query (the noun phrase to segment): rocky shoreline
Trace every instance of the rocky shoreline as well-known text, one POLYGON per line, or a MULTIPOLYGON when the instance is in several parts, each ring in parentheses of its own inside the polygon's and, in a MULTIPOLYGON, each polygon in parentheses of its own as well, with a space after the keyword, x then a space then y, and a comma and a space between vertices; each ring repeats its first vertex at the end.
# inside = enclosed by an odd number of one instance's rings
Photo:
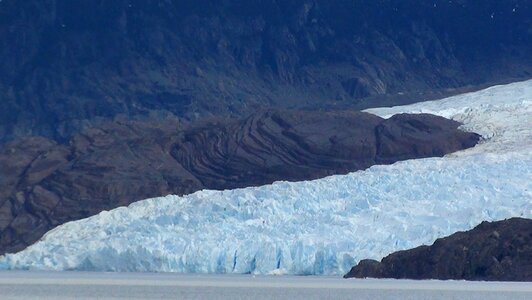
POLYGON ((374 278, 464 280, 503 281, 532 281, 532 219, 515 218, 494 222, 483 222, 472 230, 456 233, 447 237, 438 239, 430 246, 422 246, 409 250, 395 252, 378 261, 368 259, 362 260, 347 273, 343 278, 374 278))

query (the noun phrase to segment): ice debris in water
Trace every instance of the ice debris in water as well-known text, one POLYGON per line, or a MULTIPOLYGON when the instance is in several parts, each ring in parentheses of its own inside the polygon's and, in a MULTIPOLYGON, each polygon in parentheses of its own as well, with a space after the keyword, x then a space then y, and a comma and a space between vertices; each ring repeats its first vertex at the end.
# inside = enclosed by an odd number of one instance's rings
POLYGON ((40 241, 20 252, 0 257, 0 268, 9 269, 193 272, 206 273, 309 274, 343 274, 361 258, 379 259, 391 252, 433 242, 436 238, 448 235, 459 230, 467 230, 484 220, 497 220, 515 216, 532 217, 532 81, 525 81, 444 99, 399 107, 371 109, 367 111, 383 116, 406 112, 427 112, 455 119, 464 123, 463 129, 481 133, 486 140, 473 148, 443 157, 405 161, 386 166, 377 166, 350 174, 297 183, 279 182, 267 186, 221 191, 202 191, 183 197, 171 196, 150 199, 60 226, 46 234, 40 241))

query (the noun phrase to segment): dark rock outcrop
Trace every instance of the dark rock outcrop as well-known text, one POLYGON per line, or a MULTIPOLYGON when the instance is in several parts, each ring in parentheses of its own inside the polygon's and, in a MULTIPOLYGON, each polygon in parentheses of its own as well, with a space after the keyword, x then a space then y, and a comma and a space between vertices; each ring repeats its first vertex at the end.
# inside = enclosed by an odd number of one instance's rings
POLYGON ((81 129, 117 118, 129 118, 158 120, 168 115, 190 120, 216 115, 246 116, 259 107, 321 109, 357 109, 419 101, 491 84, 531 78, 532 74, 532 31, 530 25, 531 6, 528 0, 467 0, 451 1, 355 0, 351 1, 309 0, 179 0, 173 1, 151 0, 2 0, 0 7, 0 143, 22 136, 42 136, 64 142, 81 129))
POLYGON ((170 194, 185 194, 204 189, 225 189, 260 185, 279 180, 306 180, 363 169, 375 164, 390 163, 403 159, 443 155, 450 152, 474 146, 479 139, 478 135, 457 130, 459 123, 432 115, 398 115, 386 120, 371 114, 356 112, 297 112, 268 110, 237 120, 220 119, 184 128, 176 120, 156 123, 127 121, 115 122, 77 134, 66 144, 59 144, 41 137, 28 138, 8 143, 0 149, 0 253, 20 250, 40 238, 45 232, 62 223, 90 216, 102 211, 129 204, 137 200, 170 194))
POLYGON ((438 239, 430 246, 422 246, 409 250, 396 252, 384 258, 380 262, 373 260, 362 260, 347 273, 344 278, 354 277, 359 278, 369 277, 380 278, 415 279, 437 279, 511 281, 532 281, 532 219, 513 218, 508 220, 493 222, 483 222, 472 230, 463 232, 459 232, 447 237, 438 239))

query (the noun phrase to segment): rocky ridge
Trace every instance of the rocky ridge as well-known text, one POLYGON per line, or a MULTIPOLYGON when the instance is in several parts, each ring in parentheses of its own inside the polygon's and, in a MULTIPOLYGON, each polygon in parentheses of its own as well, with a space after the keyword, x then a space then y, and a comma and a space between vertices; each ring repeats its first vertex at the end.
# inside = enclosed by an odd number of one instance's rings
POLYGON ((456 233, 447 237, 438 239, 431 246, 421 246, 410 250, 400 251, 391 254, 379 261, 366 259, 361 261, 346 274, 344 278, 354 277, 359 278, 371 277, 375 278, 465 280, 516 281, 532 281, 532 219, 512 218, 506 220, 494 222, 483 222, 472 230, 456 233))
POLYGON ((440 117, 424 114, 416 115, 400 114, 386 120, 368 113, 354 112, 300 112, 266 110, 240 120, 218 119, 198 125, 185 127, 174 121, 156 123, 127 121, 122 123, 113 122, 98 128, 93 128, 76 135, 65 145, 40 137, 27 138, 6 144, 0 151, 0 253, 17 251, 36 241, 47 231, 62 223, 83 218, 142 199, 169 194, 183 195, 202 189, 227 189, 267 184, 280 180, 296 181, 314 179, 333 174, 341 174, 366 168, 375 164, 387 164, 406 159, 437 156, 473 146, 479 141, 479 135, 458 130, 459 123, 440 117))

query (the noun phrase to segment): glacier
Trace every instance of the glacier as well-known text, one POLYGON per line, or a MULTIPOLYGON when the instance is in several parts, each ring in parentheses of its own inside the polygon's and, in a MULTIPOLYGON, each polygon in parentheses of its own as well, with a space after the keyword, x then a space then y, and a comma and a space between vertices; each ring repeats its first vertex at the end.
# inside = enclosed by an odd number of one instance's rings
POLYGON ((47 233, 42 239, 21 252, 0 256, 0 269, 129 271, 212 273, 299 274, 343 274, 362 258, 380 259, 391 252, 431 243, 437 238, 462 230, 468 230, 484 220, 492 221, 517 216, 532 218, 532 79, 439 100, 395 107, 370 109, 366 111, 385 117, 400 113, 431 113, 463 122, 462 128, 482 134, 483 141, 473 148, 436 158, 410 160, 383 166, 374 166, 366 170, 305 182, 277 182, 266 186, 220 191, 205 190, 181 197, 172 195, 144 200, 85 219, 64 224, 47 233))

